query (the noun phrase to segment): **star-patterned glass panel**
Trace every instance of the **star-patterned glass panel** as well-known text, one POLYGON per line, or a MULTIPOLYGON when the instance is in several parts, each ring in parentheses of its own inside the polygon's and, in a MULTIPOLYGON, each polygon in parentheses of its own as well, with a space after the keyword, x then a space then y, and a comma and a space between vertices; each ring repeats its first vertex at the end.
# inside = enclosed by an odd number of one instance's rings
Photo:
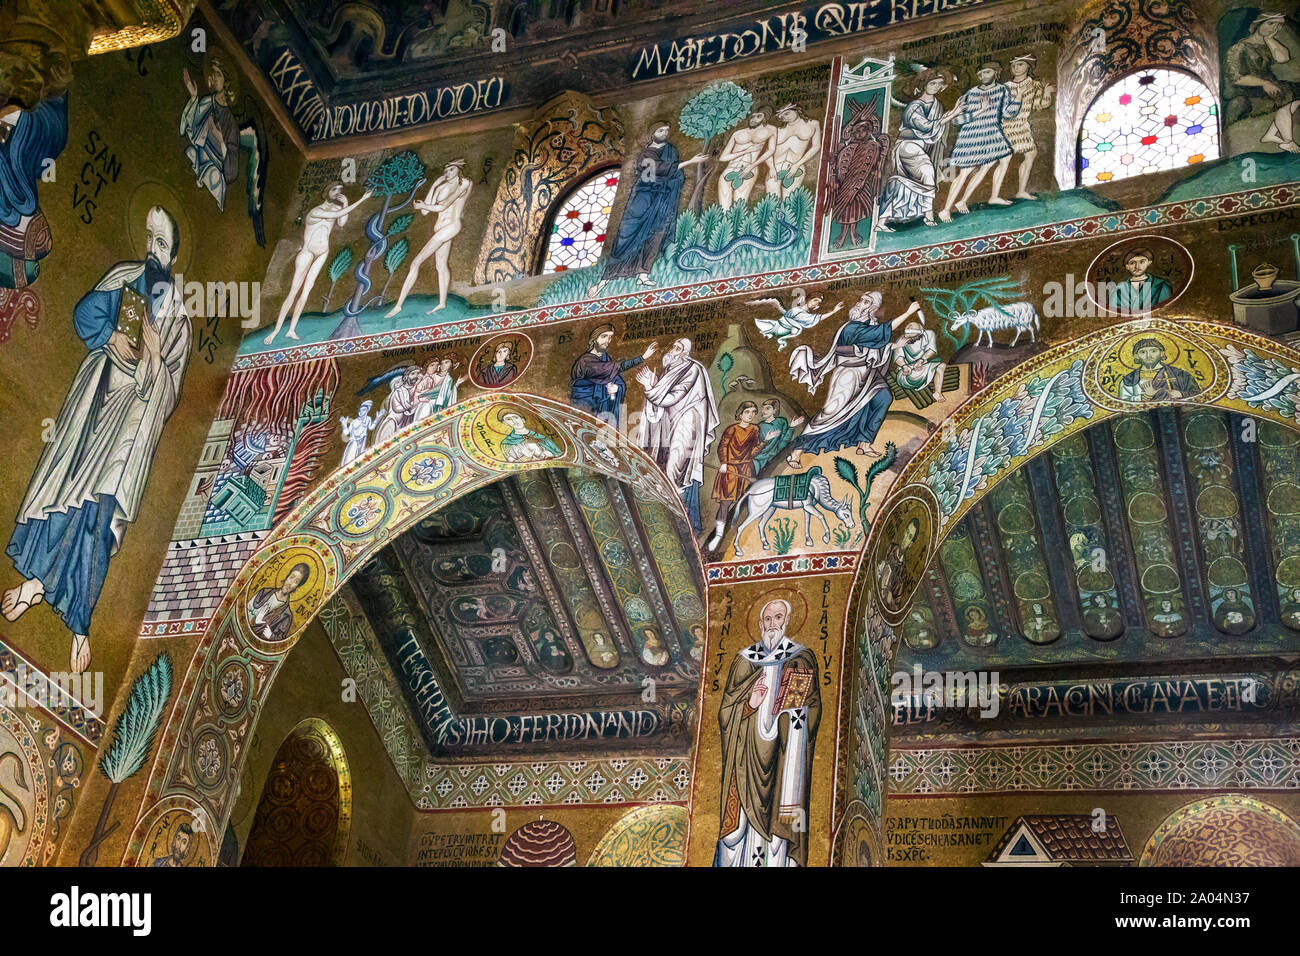
POLYGON ((547 252, 542 271, 543 275, 551 274, 594 264, 599 257, 607 236, 611 211, 619 180, 619 169, 609 169, 596 174, 572 192, 551 220, 547 252))
POLYGON ((1084 117, 1079 141, 1080 185, 1087 186, 1214 161, 1220 158, 1218 104, 1212 92, 1192 75, 1171 69, 1147 69, 1128 74, 1101 92, 1084 117))

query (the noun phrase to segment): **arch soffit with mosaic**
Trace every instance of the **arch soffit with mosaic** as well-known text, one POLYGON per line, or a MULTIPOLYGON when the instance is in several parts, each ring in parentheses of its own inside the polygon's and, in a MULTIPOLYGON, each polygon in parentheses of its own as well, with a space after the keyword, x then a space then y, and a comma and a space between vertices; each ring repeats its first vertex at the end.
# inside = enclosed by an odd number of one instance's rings
MULTIPOLYGON (((321 608, 366 560, 419 522, 462 496, 500 479, 526 471, 560 467, 583 468, 635 487, 638 494, 663 503, 684 527, 688 517, 679 497, 651 458, 607 424, 562 403, 529 393, 482 395, 448 408, 330 475, 277 525, 241 569, 210 619, 203 639, 192 658, 155 754, 146 791, 123 864, 138 863, 146 828, 158 806, 191 805, 196 818, 224 824, 245 759, 244 747, 281 663, 321 608), (259 631, 247 604, 260 591, 278 587, 298 565, 307 566, 306 579, 294 593, 288 624, 259 631), (532 437, 508 446, 501 441, 512 428, 501 417, 514 412, 532 437), (196 760, 193 753, 203 740, 209 740, 207 760, 196 760)), ((704 568, 697 551, 696 568, 704 568)))
MULTIPOLYGON (((1131 412, 1171 406, 1210 407, 1276 423, 1292 429, 1300 428, 1300 351, 1230 325, 1200 321, 1142 318, 1089 334, 1028 360, 969 399, 941 430, 930 436, 904 468, 878 508, 850 592, 846 634, 854 636, 852 688, 869 676, 861 673, 864 646, 879 678, 893 672, 898 646, 893 630, 904 618, 924 572, 945 535, 1004 478, 1064 440, 1092 426, 1131 412), (1169 363, 1192 374, 1200 388, 1186 398, 1134 402, 1123 396, 1123 377, 1134 370, 1133 345, 1149 337, 1163 343, 1169 363), (914 518, 918 525, 911 543, 906 536, 914 518), (879 570, 898 566, 882 582, 879 570)), ((889 713, 880 680, 865 680, 875 714, 889 713)), ((840 780, 840 801, 853 798, 852 766, 847 788, 840 780)), ((870 716, 855 712, 851 726, 871 726, 870 716)))

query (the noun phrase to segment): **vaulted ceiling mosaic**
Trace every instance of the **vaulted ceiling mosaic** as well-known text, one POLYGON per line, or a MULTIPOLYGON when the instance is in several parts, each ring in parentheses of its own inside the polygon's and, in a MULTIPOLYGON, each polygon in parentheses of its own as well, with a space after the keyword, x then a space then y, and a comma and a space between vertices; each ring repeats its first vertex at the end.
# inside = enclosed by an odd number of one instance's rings
POLYGON ((619 483, 581 470, 554 469, 524 473, 482 488, 450 504, 397 539, 349 583, 435 750, 447 742, 446 721, 482 715, 569 715, 652 710, 657 716, 646 729, 598 734, 585 742, 669 737, 690 719, 698 686, 705 620, 698 557, 681 546, 692 539, 666 506, 619 483), (442 702, 431 707, 428 689, 436 684, 442 702))
POLYGON ((1006 478, 944 540, 901 630, 904 643, 899 666, 939 670, 1116 661, 1165 661, 1248 655, 1294 654, 1300 641, 1300 434, 1273 424, 1207 409, 1165 410, 1123 416, 1074 436, 1006 478))

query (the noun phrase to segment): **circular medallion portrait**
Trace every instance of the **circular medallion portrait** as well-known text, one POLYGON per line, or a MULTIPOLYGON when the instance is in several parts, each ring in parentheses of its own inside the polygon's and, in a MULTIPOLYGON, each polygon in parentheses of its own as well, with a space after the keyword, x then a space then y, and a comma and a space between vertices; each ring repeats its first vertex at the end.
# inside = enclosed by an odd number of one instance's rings
POLYGON ((1089 296, 1102 314, 1135 317, 1146 315, 1171 304, 1189 285, 1195 269, 1191 253, 1178 242, 1162 236, 1140 235, 1116 242, 1099 254, 1090 265, 1086 277, 1089 296))
POLYGON ((246 590, 239 609, 244 629, 262 644, 277 645, 294 638, 307 624, 328 592, 328 572, 323 557, 316 551, 303 545, 291 545, 266 560, 254 574, 246 590))
POLYGON ((167 868, 206 867, 211 865, 213 857, 208 828, 203 825, 203 817, 184 809, 173 809, 164 812, 148 831, 145 838, 140 862, 141 866, 167 868))
POLYGON ((490 338, 475 352, 469 367, 469 375, 472 383, 480 388, 490 390, 505 388, 513 383, 525 372, 533 357, 533 346, 528 336, 521 333, 507 333, 490 338))
POLYGON ((1163 327, 1154 327, 1129 334, 1102 347, 1089 359, 1093 374, 1085 376, 1085 382, 1100 403, 1109 406, 1150 406, 1173 403, 1194 398, 1209 402, 1216 384, 1226 380, 1219 370, 1220 358, 1185 336, 1163 327))
POLYGON ((567 442, 557 427, 521 405, 505 401, 495 401, 483 406, 461 419, 459 426, 462 445, 479 461, 504 470, 519 470, 534 462, 565 458, 567 442))
POLYGON ((899 500, 883 519, 878 519, 882 533, 876 544, 868 569, 876 584, 876 592, 882 606, 893 619, 889 622, 897 624, 897 617, 905 607, 922 576, 932 547, 935 529, 934 510, 926 500, 914 495, 899 500))

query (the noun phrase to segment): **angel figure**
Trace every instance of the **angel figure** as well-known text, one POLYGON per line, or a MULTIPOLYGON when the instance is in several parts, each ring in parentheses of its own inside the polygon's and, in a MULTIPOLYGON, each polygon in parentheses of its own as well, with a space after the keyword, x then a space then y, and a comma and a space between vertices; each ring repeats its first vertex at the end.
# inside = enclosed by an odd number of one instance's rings
POLYGON ((777 340, 778 350, 782 350, 789 339, 796 337, 803 331, 813 327, 823 320, 837 313, 843 307, 841 302, 827 313, 816 312, 823 300, 819 295, 807 300, 805 290, 796 288, 792 293, 791 304, 788 310, 777 298, 769 298, 749 300, 751 304, 772 306, 781 312, 780 317, 775 319, 755 318, 754 322, 761 335, 777 340))
POLYGON ((188 69, 183 70, 183 79, 190 96, 180 120, 180 132, 191 144, 185 148, 199 186, 211 192, 220 210, 224 211, 227 188, 238 178, 242 152, 247 154, 245 161, 248 213, 253 222, 255 238, 259 246, 265 246, 263 206, 267 172, 267 147, 257 119, 251 115, 237 121, 231 109, 238 93, 237 78, 219 51, 211 51, 205 59, 203 73, 208 92, 201 94, 188 69))

